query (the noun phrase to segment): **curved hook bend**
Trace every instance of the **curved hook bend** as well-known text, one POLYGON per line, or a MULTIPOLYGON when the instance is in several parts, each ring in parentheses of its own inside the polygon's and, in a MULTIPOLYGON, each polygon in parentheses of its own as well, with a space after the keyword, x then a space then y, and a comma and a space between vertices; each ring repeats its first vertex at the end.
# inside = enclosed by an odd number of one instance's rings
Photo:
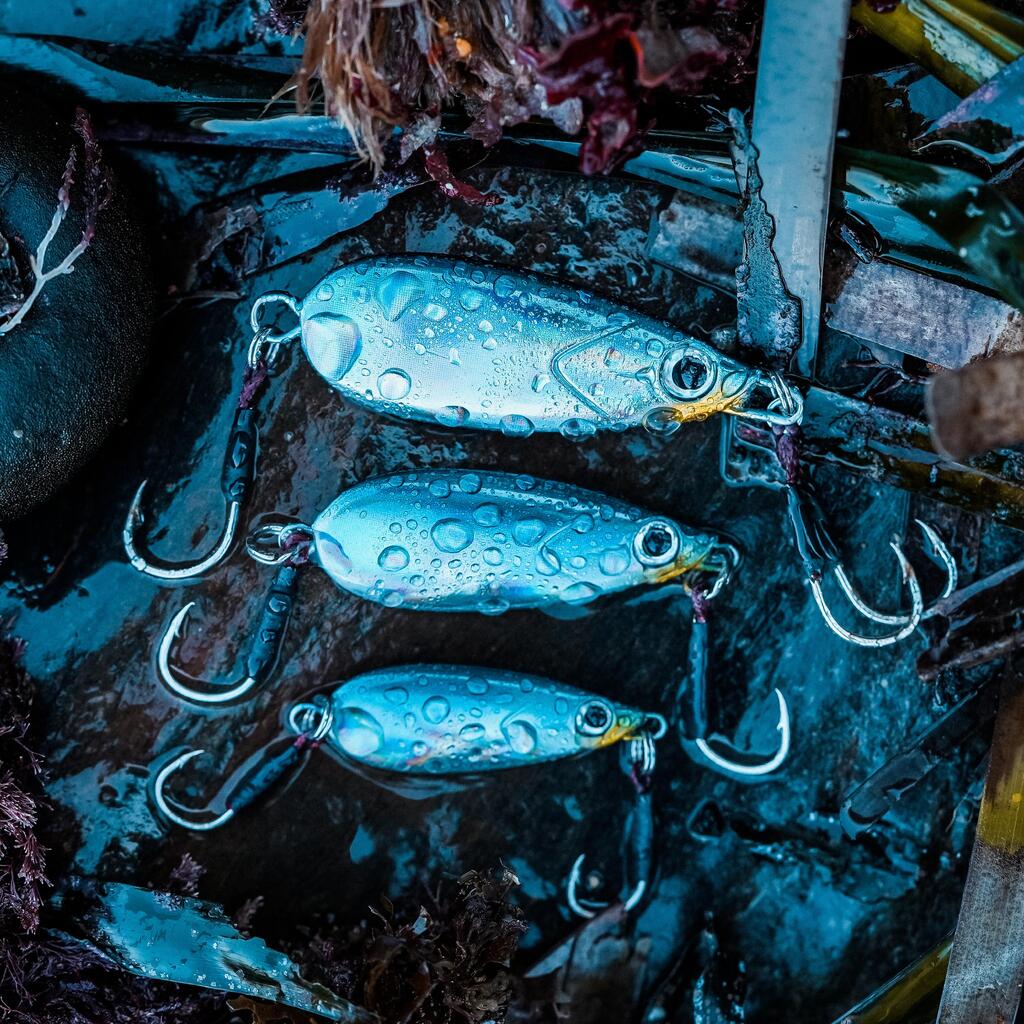
POLYGON ((233 547, 243 506, 247 502, 255 478, 258 435, 254 409, 249 406, 252 396, 242 398, 235 413, 221 474, 221 489, 226 505, 225 527, 217 543, 209 554, 193 562, 172 564, 153 561, 140 551, 136 536, 145 519, 142 509, 142 497, 147 481, 141 483, 135 494, 127 515, 122 534, 124 547, 129 560, 135 569, 157 579, 176 580, 193 578, 206 572, 221 562, 233 547))
POLYGON ((136 537, 146 518, 142 508, 142 496, 148 481, 144 480, 135 493, 126 518, 122 533, 123 545, 130 564, 138 571, 156 579, 169 580, 189 579, 202 575, 223 561, 234 545, 241 513, 241 502, 232 500, 228 502, 225 527, 216 545, 207 555, 193 562, 170 564, 155 560, 141 550, 136 537))
POLYGON ((752 762, 745 753, 720 736, 702 737, 694 739, 695 746, 709 762, 722 770, 735 775, 754 777, 768 775, 777 770, 787 759, 791 743, 791 727, 788 705, 782 693, 777 687, 774 692, 778 700, 779 716, 776 728, 780 735, 778 750, 765 762, 752 762), (720 754, 712 744, 724 748, 728 753, 720 754))
POLYGON ((276 664, 294 602, 299 567, 287 564, 280 567, 276 578, 265 600, 259 626, 252 640, 246 662, 246 675, 241 681, 227 684, 213 690, 198 689, 195 685, 212 686, 217 685, 183 675, 170 661, 176 641, 185 635, 189 614, 195 603, 191 602, 176 613, 162 637, 157 654, 157 671, 162 682, 172 693, 185 700, 207 705, 228 703, 244 696, 268 677, 276 664))
MULTIPOLYGON (((922 618, 928 618, 934 608, 934 604, 948 597, 956 588, 958 580, 958 570, 955 560, 942 538, 932 526, 919 519, 914 519, 931 548, 933 560, 942 564, 946 574, 946 581, 937 601, 923 613, 922 618)), ((878 612, 866 603, 857 591, 842 565, 837 565, 834 570, 834 575, 841 589, 855 609, 866 618, 884 625, 901 625, 909 621, 910 615, 890 615, 878 612)))
POLYGON ((858 646, 880 648, 894 644, 911 635, 920 623, 924 613, 923 598, 918 580, 898 541, 892 540, 890 545, 899 562, 905 584, 911 599, 911 612, 905 616, 881 617, 882 613, 870 609, 858 596, 856 600, 849 595, 856 594, 840 562, 830 569, 854 607, 872 621, 898 626, 894 632, 880 636, 869 636, 852 632, 841 625, 830 608, 824 596, 821 576, 809 575, 809 582, 815 602, 830 629, 843 639, 858 646))
POLYGON ((154 781, 153 790, 154 803, 162 815, 173 824, 194 831, 207 831, 221 827, 235 816, 234 808, 228 808, 211 820, 203 821, 183 816, 172 808, 163 791, 169 776, 185 764, 204 753, 204 749, 195 749, 185 752, 172 760, 159 771, 154 781))

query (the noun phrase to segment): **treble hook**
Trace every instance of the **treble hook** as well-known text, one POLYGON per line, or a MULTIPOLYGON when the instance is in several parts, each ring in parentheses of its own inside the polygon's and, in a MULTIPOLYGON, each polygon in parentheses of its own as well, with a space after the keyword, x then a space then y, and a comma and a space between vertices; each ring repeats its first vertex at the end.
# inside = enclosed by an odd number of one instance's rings
POLYGON ((188 750, 169 761, 157 774, 153 783, 153 802, 164 818, 174 824, 193 831, 209 831, 220 827, 229 821, 238 813, 261 798, 283 778, 297 768, 307 751, 316 749, 332 727, 332 716, 328 704, 320 698, 313 702, 297 705, 287 719, 289 726, 297 735, 282 752, 259 764, 246 774, 225 801, 225 810, 208 820, 184 816, 181 810, 191 814, 201 814, 208 809, 186 809, 176 810, 164 792, 168 778, 181 767, 204 753, 203 749, 188 750))
MULTIPOLYGON (((816 604, 829 627, 843 639, 860 646, 879 648, 899 642, 912 634, 926 615, 919 580, 896 537, 889 544, 897 558, 904 582, 910 596, 912 610, 905 614, 888 614, 880 612, 868 605, 854 587, 839 556, 838 549, 828 530, 822 513, 813 494, 806 486, 791 485, 787 487, 788 507, 797 547, 816 604), (852 607, 864 617, 879 624, 897 627, 894 632, 880 636, 869 636, 855 633, 842 626, 828 604, 823 591, 823 578, 829 574, 833 576, 852 607)), ((930 555, 945 568, 946 580, 941 597, 946 597, 955 589, 958 575, 955 562, 948 548, 934 528, 918 519, 917 523, 930 547, 930 555)))
POLYGON ((211 691, 196 689, 194 684, 215 685, 181 674, 171 663, 171 655, 176 642, 185 635, 189 614, 195 602, 185 605, 172 619, 160 642, 157 658, 158 675, 166 687, 180 698, 202 704, 221 704, 236 700, 264 681, 273 669, 277 661, 294 602, 300 565, 289 562, 281 565, 265 600, 258 628, 253 637, 245 663, 246 675, 240 682, 221 684, 221 688, 211 691))
POLYGON ((688 654, 688 675, 682 680, 676 696, 674 715, 678 725, 681 740, 692 742, 708 762, 725 773, 735 776, 758 777, 773 773, 785 762, 791 746, 791 727, 788 705, 784 696, 777 687, 774 691, 778 704, 778 717, 776 728, 780 735, 777 751, 768 760, 759 760, 719 734, 708 735, 707 686, 709 656, 708 597, 700 588, 692 591, 693 615, 688 654))
MULTIPOLYGON (((629 892, 621 901, 623 911, 629 913, 639 905, 648 892, 652 870, 654 842, 654 823, 652 793, 652 779, 656 761, 655 735, 647 733, 630 741, 623 752, 622 767, 634 785, 636 800, 627 822, 624 837, 627 884, 631 884, 629 892)), ((574 862, 566 886, 566 899, 570 910, 578 916, 591 919, 611 904, 587 899, 578 895, 583 876, 584 854, 580 854, 574 862)))

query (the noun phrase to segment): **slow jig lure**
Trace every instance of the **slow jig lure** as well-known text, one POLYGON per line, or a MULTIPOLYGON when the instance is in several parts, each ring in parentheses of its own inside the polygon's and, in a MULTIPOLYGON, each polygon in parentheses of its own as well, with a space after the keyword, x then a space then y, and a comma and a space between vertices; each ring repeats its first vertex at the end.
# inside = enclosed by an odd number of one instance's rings
MULTIPOLYGON (((123 533, 125 549, 134 568, 160 579, 186 579, 206 571, 227 556, 254 480, 257 433, 252 405, 254 385, 281 346, 299 340, 312 367, 343 397, 380 413, 452 427, 493 430, 521 438, 541 430, 583 439, 601 430, 622 431, 641 425, 662 433, 721 412, 767 424, 778 433, 795 427, 802 419, 803 401, 799 391, 779 375, 748 367, 671 325, 586 292, 534 274, 437 256, 399 255, 365 259, 334 270, 301 300, 277 291, 257 299, 250 314, 255 336, 249 352, 250 375, 233 426, 221 482, 228 511, 224 531, 209 554, 194 563, 171 565, 154 561, 141 552, 136 534, 143 522, 143 481, 132 502, 123 533), (265 307, 281 302, 297 316, 297 323, 282 334, 260 324, 265 307)), ((893 544, 912 600, 909 615, 887 616, 854 599, 836 549, 818 546, 806 528, 806 511, 798 510, 793 520, 803 564, 816 601, 829 627, 849 641, 880 647, 908 636, 925 611, 914 575, 898 544, 893 544), (878 622, 898 625, 890 636, 865 638, 841 628, 826 602, 819 582, 831 572, 857 611, 878 622)), ((953 581, 952 559, 932 530, 930 535, 953 581)))
POLYGON ((185 699, 210 705, 235 700, 266 679, 276 660, 293 604, 299 567, 308 562, 319 565, 339 588, 388 607, 418 610, 499 614, 511 609, 571 610, 605 595, 680 579, 710 578, 715 593, 723 586, 740 558, 735 547, 710 533, 688 529, 674 520, 603 495, 564 484, 500 472, 441 469, 391 475, 365 481, 344 492, 309 525, 295 523, 266 525, 253 533, 246 544, 252 557, 280 567, 251 646, 243 680, 213 690, 198 688, 200 682, 181 675, 170 660, 175 640, 183 633, 193 602, 178 611, 165 633, 158 652, 158 672, 169 689, 185 699))
MULTIPOLYGON (((539 676, 473 667, 444 665, 411 665, 365 673, 340 685, 329 694, 291 705, 284 718, 295 739, 245 773, 223 801, 225 809, 207 818, 208 810, 189 810, 173 802, 165 792, 170 776, 205 751, 188 750, 170 759, 154 776, 152 795, 158 812, 169 822, 198 832, 219 828, 300 770, 308 752, 322 746, 346 767, 386 786, 389 780, 462 780, 475 783, 495 772, 572 759, 618 744, 623 752, 620 765, 634 787, 635 805, 625 824, 624 908, 632 911, 648 890, 653 860, 654 832, 652 793, 656 741, 666 734, 668 723, 661 717, 539 676)), ((580 856, 570 870, 567 893, 571 910, 591 917, 601 905, 578 894, 583 861, 580 856)))
MULTIPOLYGON (((322 746, 348 768, 385 785, 388 779, 479 781, 490 773, 576 758, 619 743, 623 752, 620 765, 634 787, 635 805, 626 822, 623 908, 633 910, 648 892, 654 853, 654 826, 652 792, 656 741, 667 733, 666 719, 536 675, 452 665, 411 665, 365 673, 339 686, 330 694, 294 704, 284 716, 289 731, 297 736, 281 752, 261 761, 241 778, 224 801, 225 809, 208 819, 173 803, 164 790, 172 774, 205 751, 191 749, 175 756, 155 774, 152 793, 157 810, 167 821, 190 830, 208 831, 222 826, 299 771, 308 752, 322 746)), ((584 916, 593 916, 598 904, 577 896, 582 856, 570 870, 568 893, 569 908, 584 916)))

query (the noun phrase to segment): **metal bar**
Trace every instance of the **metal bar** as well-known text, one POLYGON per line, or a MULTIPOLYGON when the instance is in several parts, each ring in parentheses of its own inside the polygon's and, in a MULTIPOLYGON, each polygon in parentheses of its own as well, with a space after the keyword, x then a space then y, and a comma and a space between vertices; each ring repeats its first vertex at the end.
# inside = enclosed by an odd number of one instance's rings
POLYGON ((802 305, 801 343, 792 370, 812 379, 816 360, 822 297, 822 278, 836 125, 850 6, 847 0, 766 0, 755 97, 752 140, 758 151, 758 165, 763 181, 762 196, 775 223, 774 249, 787 289, 802 305))

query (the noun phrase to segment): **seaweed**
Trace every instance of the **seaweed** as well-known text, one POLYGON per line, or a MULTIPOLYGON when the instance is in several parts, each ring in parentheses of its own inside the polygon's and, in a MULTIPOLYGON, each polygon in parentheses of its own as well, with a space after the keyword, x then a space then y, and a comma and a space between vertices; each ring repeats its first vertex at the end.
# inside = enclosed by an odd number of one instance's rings
POLYGON ((747 75, 753 45, 754 5, 745 0, 707 0, 655 10, 641 3, 624 3, 611 12, 598 5, 559 4, 546 0, 506 0, 491 4, 478 0, 430 4, 425 1, 374 4, 367 0, 319 0, 308 7, 303 26, 305 39, 302 66, 293 83, 300 109, 309 110, 314 103, 314 81, 320 82, 325 109, 348 130, 359 153, 378 169, 385 163, 385 141, 395 128, 404 130, 403 155, 435 142, 442 110, 459 101, 472 119, 466 133, 489 146, 497 142, 507 128, 541 116, 572 135, 585 126, 580 168, 586 173, 606 172, 637 151, 654 118, 650 102, 655 91, 698 96, 711 85, 738 81, 747 75))
POLYGON ((304 945, 290 951, 302 963, 304 975, 320 981, 387 1020, 412 1024, 477 1024, 502 1020, 515 991, 515 979, 508 966, 526 926, 519 910, 508 899, 518 880, 512 872, 504 869, 496 872, 469 871, 456 880, 443 881, 414 915, 402 912, 383 896, 375 913, 378 924, 350 932, 336 924, 315 931, 304 945))
POLYGON ((112 197, 112 180, 105 163, 91 119, 85 110, 77 108, 73 126, 81 141, 81 159, 76 145, 72 145, 57 193, 57 205, 49 227, 29 261, 33 280, 32 288, 17 307, 0 326, 0 335, 8 333, 22 322, 47 284, 55 278, 73 272, 76 260, 89 248, 95 236, 99 215, 109 204, 112 197), (46 256, 50 245, 55 239, 71 207, 73 187, 81 163, 81 185, 84 226, 79 240, 58 263, 48 269, 45 265, 46 256))

